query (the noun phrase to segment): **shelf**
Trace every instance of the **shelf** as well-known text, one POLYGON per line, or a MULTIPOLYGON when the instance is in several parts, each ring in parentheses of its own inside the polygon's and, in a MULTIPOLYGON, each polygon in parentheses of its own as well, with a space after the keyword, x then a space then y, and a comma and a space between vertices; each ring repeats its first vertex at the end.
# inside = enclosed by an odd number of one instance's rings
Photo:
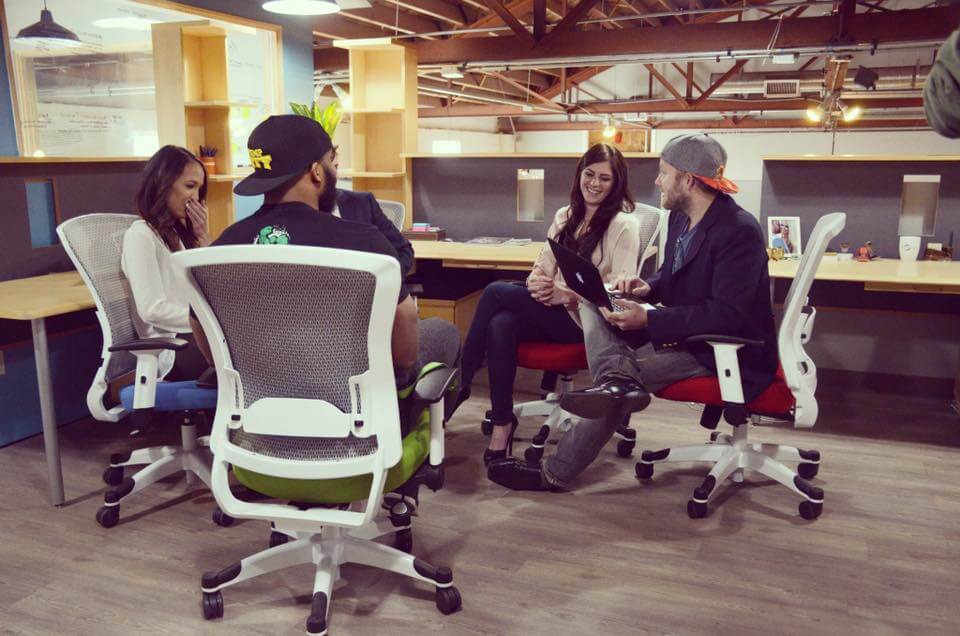
MULTIPOLYGON (((530 159, 573 158, 580 158, 583 153, 402 153, 401 158, 459 158, 530 159)), ((626 158, 658 159, 660 153, 626 152, 622 155, 626 158)))
POLYGON ((381 114, 402 114, 405 110, 401 107, 393 107, 389 108, 366 108, 352 109, 345 112, 352 115, 381 114))
POLYGON ((763 161, 809 161, 838 162, 842 161, 851 162, 916 162, 960 161, 960 156, 956 155, 856 155, 848 154, 846 155, 782 155, 761 157, 763 161))
POLYGON ((225 100, 206 100, 202 101, 190 101, 184 102, 184 107, 189 108, 257 108, 257 104, 241 102, 233 102, 225 100))
POLYGON ((73 157, 65 156, 61 157, 49 156, 43 157, 0 157, 0 164, 44 164, 67 163, 123 163, 144 162, 148 161, 151 157, 73 157))
POLYGON ((247 174, 215 174, 211 175, 208 175, 208 182, 232 182, 241 180, 246 178, 247 174))
POLYGON ((374 51, 382 51, 389 52, 396 51, 398 47, 403 45, 399 42, 395 42, 389 37, 379 37, 375 38, 361 38, 353 39, 333 40, 332 44, 336 48, 351 50, 374 51))
POLYGON ((404 176, 404 171, 390 172, 356 171, 350 170, 339 170, 338 175, 342 177, 378 178, 396 178, 404 176))

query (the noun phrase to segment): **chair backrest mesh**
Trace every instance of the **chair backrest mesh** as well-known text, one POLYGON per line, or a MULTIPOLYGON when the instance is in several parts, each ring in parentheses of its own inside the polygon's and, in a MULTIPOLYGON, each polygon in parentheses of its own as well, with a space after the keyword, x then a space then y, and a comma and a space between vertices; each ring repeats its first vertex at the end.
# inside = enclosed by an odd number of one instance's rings
POLYGON ((378 200, 378 203, 384 213, 391 221, 398 230, 402 231, 405 213, 405 207, 402 203, 386 200, 378 200))
MULTIPOLYGON (((190 271, 221 326, 233 367, 239 375, 245 409, 261 398, 296 398, 325 400, 346 413, 352 410, 348 378, 368 371, 367 333, 376 280, 369 272, 296 264, 235 263, 193 266, 190 271)), ((229 434, 232 443, 254 453, 296 461, 334 460, 373 454, 377 448, 376 438, 303 437, 250 434, 238 428, 229 434)))
POLYGON ((644 260, 644 255, 649 246, 653 244, 656 240, 661 229, 661 221, 663 217, 663 211, 656 207, 644 204, 635 204, 635 209, 633 213, 639 224, 639 250, 638 271, 642 267, 644 260))
MULTIPOLYGON (((126 231, 139 217, 129 214, 89 214, 69 220, 59 226, 60 234, 75 267, 83 272, 92 287, 91 291, 98 309, 109 327, 109 334, 104 334, 104 338, 114 345, 127 343, 138 338, 132 317, 133 303, 129 285, 121 269, 123 238, 126 231)), ((109 353, 105 377, 108 382, 134 370, 136 366, 136 358, 128 352, 109 353)))
POLYGON ((360 271, 295 264, 233 263, 192 267, 193 276, 218 320, 227 343, 234 369, 239 373, 244 395, 244 408, 263 398, 290 398, 321 399, 346 412, 352 410, 348 378, 368 370, 367 330, 376 282, 372 274, 360 271))

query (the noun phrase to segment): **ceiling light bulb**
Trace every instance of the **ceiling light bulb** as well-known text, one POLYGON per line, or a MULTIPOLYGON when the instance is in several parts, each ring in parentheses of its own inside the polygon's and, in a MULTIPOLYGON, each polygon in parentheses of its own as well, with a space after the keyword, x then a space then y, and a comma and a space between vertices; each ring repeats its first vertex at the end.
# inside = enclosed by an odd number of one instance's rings
POLYGON ((340 11, 339 5, 333 0, 270 0, 262 4, 263 9, 270 12, 288 15, 323 15, 335 13, 340 11))
POLYGON ((855 105, 845 109, 843 112, 843 120, 846 122, 851 122, 855 121, 859 119, 863 113, 863 109, 859 105, 855 105))
POLYGON ((825 116, 825 112, 822 106, 818 105, 817 106, 811 107, 806 110, 806 116, 809 121, 817 123, 822 122, 825 116))
POLYGON ((608 122, 603 129, 602 133, 603 137, 607 139, 611 139, 615 137, 616 133, 616 127, 612 123, 608 122))

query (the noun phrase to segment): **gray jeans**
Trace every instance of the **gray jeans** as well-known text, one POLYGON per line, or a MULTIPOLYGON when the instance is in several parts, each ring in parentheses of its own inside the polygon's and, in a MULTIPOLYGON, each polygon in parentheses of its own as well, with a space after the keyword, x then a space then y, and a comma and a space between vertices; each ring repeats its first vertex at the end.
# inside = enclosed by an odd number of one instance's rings
MULTIPOLYGON (((696 376, 713 375, 712 371, 701 365, 690 352, 675 349, 656 351, 649 342, 637 347, 627 343, 621 330, 610 325, 593 305, 580 303, 580 319, 584 331, 588 364, 594 384, 613 378, 631 379, 642 385, 648 392, 653 393, 681 380, 696 376)), ((562 436, 555 452, 544 461, 542 471, 547 482, 560 489, 569 489, 571 483, 595 458, 617 430, 622 420, 615 414, 601 419, 582 419, 562 436)), ((634 344, 639 344, 640 337, 634 344)))

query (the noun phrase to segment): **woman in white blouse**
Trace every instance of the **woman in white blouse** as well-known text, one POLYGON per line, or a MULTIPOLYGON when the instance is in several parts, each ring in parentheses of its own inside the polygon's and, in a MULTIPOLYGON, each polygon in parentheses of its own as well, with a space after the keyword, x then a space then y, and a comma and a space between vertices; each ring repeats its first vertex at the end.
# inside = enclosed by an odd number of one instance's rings
MULTIPOLYGON (((484 452, 484 464, 508 455, 517 421, 513 414, 513 385, 517 369, 516 347, 521 342, 581 343, 584 339, 577 310, 579 297, 566 286, 551 249, 547 246, 541 252, 525 284, 501 281, 490 284, 481 297, 463 348, 462 359, 462 386, 457 405, 470 396, 470 385, 485 356, 489 374, 491 407, 488 417, 494 425, 488 448, 484 452)), ((570 204, 559 209, 547 233, 548 237, 591 260, 606 283, 611 284, 621 275, 636 275, 639 247, 639 225, 633 214, 634 202, 628 186, 626 162, 618 149, 605 144, 596 144, 580 158, 570 196, 570 204)))
POLYGON ((208 366, 190 336, 189 305, 182 280, 176 277, 170 263, 171 253, 185 249, 207 246, 210 242, 205 201, 207 186, 206 170, 196 156, 184 148, 168 145, 161 148, 145 166, 135 198, 135 203, 142 220, 134 222, 124 235, 121 267, 130 285, 135 305, 134 322, 140 337, 171 337, 177 335, 190 341, 190 347, 180 352, 164 351, 160 357, 160 374, 171 380, 196 379, 208 366))

